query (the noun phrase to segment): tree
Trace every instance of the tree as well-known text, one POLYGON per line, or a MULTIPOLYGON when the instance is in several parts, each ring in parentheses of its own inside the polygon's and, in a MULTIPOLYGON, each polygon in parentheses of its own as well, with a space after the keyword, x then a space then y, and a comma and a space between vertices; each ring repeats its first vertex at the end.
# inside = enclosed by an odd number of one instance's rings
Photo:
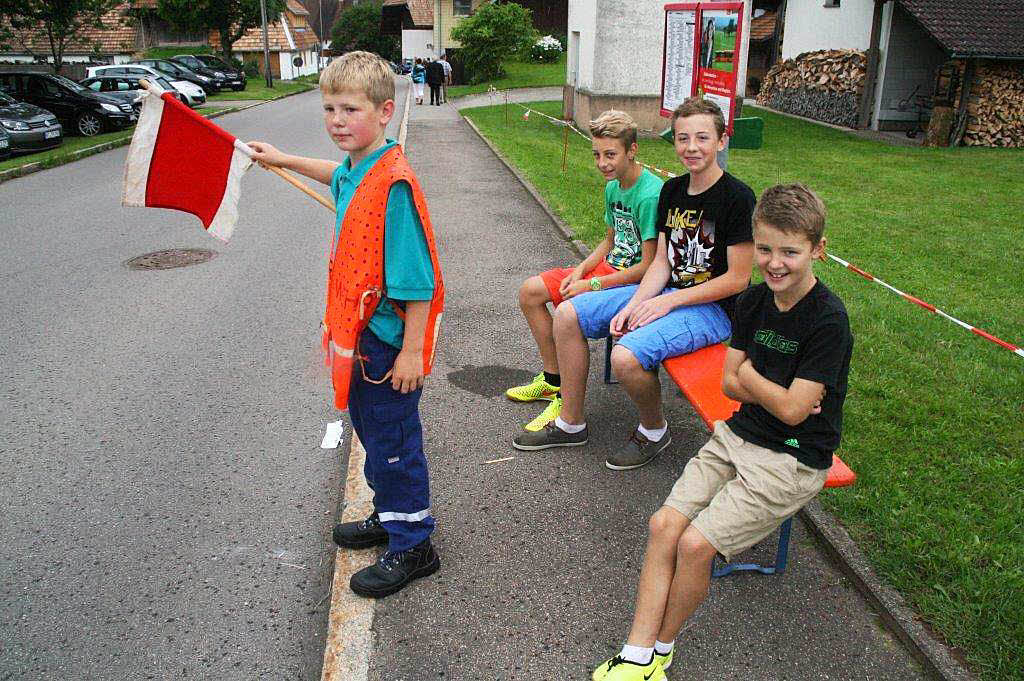
MULTIPOLYGON (((217 32, 220 38, 222 54, 228 63, 233 58, 232 47, 249 29, 262 26, 260 0, 159 0, 159 13, 162 18, 178 28, 186 30, 212 30, 217 32)), ((274 21, 285 8, 285 0, 265 0, 268 23, 274 21)))
POLYGON ((357 50, 362 50, 374 53, 388 60, 397 60, 400 55, 400 45, 397 37, 381 34, 382 4, 381 0, 359 2, 361 3, 343 9, 337 16, 331 33, 332 49, 335 53, 357 50))
POLYGON ((62 0, 58 3, 51 0, 0 0, 0 19, 5 19, 4 26, 0 28, 0 40, 11 38, 37 59, 45 58, 35 52, 36 39, 42 37, 49 48, 49 56, 53 62, 54 72, 59 74, 63 67, 63 56, 68 46, 80 36, 82 29, 89 27, 103 28, 103 15, 120 5, 121 0, 62 0))
POLYGON ((470 82, 478 83, 504 76, 503 62, 513 55, 530 49, 536 38, 536 33, 532 25, 531 10, 514 3, 495 3, 481 5, 473 15, 463 20, 452 29, 451 36, 461 44, 460 59, 466 66, 470 82))

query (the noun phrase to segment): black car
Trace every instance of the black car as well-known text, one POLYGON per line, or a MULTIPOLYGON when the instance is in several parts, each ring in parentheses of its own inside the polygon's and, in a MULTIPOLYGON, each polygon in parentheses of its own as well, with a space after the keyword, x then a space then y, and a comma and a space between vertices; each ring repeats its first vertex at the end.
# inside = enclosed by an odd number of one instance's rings
POLYGON ((147 66, 167 76, 168 80, 185 80, 201 87, 212 95, 227 87, 227 79, 205 71, 197 71, 175 61, 162 59, 141 59, 131 63, 147 66))
POLYGON ((245 89, 247 82, 244 72, 228 64, 218 57, 207 54, 198 54, 194 55, 176 55, 171 59, 195 71, 221 79, 225 88, 229 87, 235 91, 240 91, 245 89))
POLYGON ((11 154, 11 140, 10 136, 2 126, 0 126, 0 160, 6 160, 11 154))
POLYGON ((26 153, 59 146, 63 141, 62 127, 54 114, 31 104, 20 102, 5 94, 0 93, 0 156, 12 153, 26 153))
POLYGON ((134 124, 138 118, 131 105, 90 90, 64 76, 32 72, 0 72, 0 90, 17 100, 35 105, 55 114, 62 123, 84 136, 93 136, 107 129, 120 129, 134 124))

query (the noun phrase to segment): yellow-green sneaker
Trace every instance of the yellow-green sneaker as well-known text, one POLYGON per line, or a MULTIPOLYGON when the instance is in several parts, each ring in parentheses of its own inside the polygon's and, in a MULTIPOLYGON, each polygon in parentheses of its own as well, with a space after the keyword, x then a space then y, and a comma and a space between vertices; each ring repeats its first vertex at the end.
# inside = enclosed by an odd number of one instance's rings
POLYGON ((558 392, 559 388, 550 384, 545 381, 543 371, 533 378, 531 382, 527 384, 510 388, 505 393, 508 398, 514 401, 523 402, 530 402, 538 400, 553 400, 558 392))
POLYGON ((674 646, 673 649, 668 653, 664 655, 660 655, 655 650, 655 661, 659 662, 663 671, 667 670, 671 665, 673 660, 674 654, 674 646))
POLYGON ((540 415, 524 426, 525 430, 532 432, 540 431, 545 425, 555 420, 560 414, 562 403, 561 397, 556 396, 543 411, 540 415))
POLYGON ((592 674, 593 681, 665 681, 666 678, 658 656, 654 656, 651 662, 646 665, 626 661, 620 656, 615 656, 600 665, 592 674))

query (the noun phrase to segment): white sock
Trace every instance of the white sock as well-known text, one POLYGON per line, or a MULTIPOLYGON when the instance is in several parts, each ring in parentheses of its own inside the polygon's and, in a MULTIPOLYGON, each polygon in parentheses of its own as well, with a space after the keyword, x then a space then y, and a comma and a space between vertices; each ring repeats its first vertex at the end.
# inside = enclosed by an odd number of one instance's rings
POLYGON ((558 428, 567 433, 578 433, 586 428, 586 423, 580 424, 570 424, 566 422, 559 416, 555 420, 555 424, 558 428))
POLYGON ((639 432, 652 442, 657 442, 664 436, 668 428, 667 422, 660 428, 652 430, 645 428, 641 423, 638 427, 639 432))
POLYGON ((654 647, 655 652, 659 655, 667 655, 673 651, 674 645, 674 641, 666 643, 660 641, 656 641, 654 647))
POLYGON ((623 659, 637 664, 644 665, 648 664, 652 661, 654 649, 653 647, 644 647, 625 644, 619 654, 623 659))

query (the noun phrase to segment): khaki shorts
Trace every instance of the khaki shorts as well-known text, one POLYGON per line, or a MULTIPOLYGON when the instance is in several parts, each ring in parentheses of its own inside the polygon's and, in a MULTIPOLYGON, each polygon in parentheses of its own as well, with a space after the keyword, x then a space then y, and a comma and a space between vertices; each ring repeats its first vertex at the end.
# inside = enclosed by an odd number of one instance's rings
POLYGON ((764 538, 807 503, 823 488, 828 472, 812 468, 801 463, 788 453, 778 452, 747 442, 734 433, 723 421, 717 421, 710 440, 687 464, 681 476, 676 482, 664 504, 684 514, 727 561, 764 538))

